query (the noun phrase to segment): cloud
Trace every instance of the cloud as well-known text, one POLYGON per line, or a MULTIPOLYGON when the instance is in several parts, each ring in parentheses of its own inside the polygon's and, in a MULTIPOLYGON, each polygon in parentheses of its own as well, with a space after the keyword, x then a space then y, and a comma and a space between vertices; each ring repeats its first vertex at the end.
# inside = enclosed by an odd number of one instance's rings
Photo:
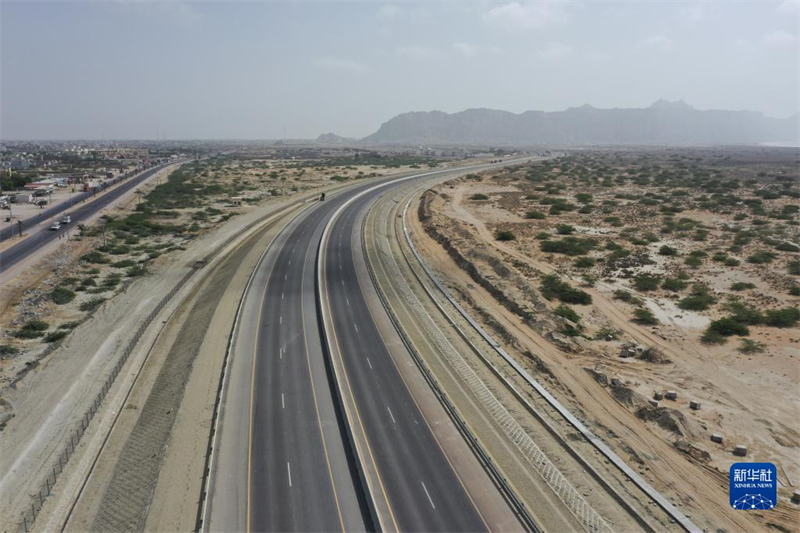
POLYGON ((663 50, 671 48, 675 43, 671 38, 661 35, 652 35, 643 41, 645 45, 663 50))
POLYGON ((688 25, 693 25, 698 23, 705 18, 705 3, 699 2, 687 6, 680 9, 679 13, 684 23, 688 25))
POLYGON ((797 14, 800 9, 800 1, 796 0, 785 0, 776 6, 775 11, 780 14, 797 14))
POLYGON ((384 21, 389 21, 394 19, 401 13, 401 9, 394 5, 389 4, 385 4, 380 7, 377 12, 376 16, 379 20, 384 21))
POLYGON ((394 50, 398 56, 419 60, 436 59, 442 56, 442 53, 436 49, 428 47, 416 45, 406 45, 404 46, 399 46, 394 50))
POLYGON ((367 70, 367 66, 363 64, 353 60, 339 58, 332 56, 325 56, 315 60, 313 63, 313 67, 329 70, 359 72, 367 70))
POLYGON ((109 9, 119 9, 126 10, 127 14, 152 18, 164 23, 188 27, 192 27, 200 25, 203 21, 203 16, 190 2, 174 1, 163 1, 159 2, 142 0, 118 0, 115 2, 107 2, 102 4, 109 9))
POLYGON ((797 40, 795 36, 788 32, 783 30, 775 30, 766 34, 763 39, 764 45, 770 47, 782 47, 794 44, 797 40))
POLYGON ((551 2, 539 2, 522 4, 515 2, 509 3, 492 8, 484 14, 483 18, 488 23, 504 30, 537 30, 556 25, 566 23, 571 17, 571 5, 564 1, 555 1, 551 2))
POLYGON ((538 56, 542 59, 548 60, 550 61, 562 59, 572 54, 573 50, 571 47, 562 43, 552 41, 547 43, 544 49, 538 52, 538 56))
POLYGON ((484 54, 500 54, 500 48, 493 46, 483 46, 462 42, 453 43, 453 48, 459 53, 465 57, 470 58, 484 54))

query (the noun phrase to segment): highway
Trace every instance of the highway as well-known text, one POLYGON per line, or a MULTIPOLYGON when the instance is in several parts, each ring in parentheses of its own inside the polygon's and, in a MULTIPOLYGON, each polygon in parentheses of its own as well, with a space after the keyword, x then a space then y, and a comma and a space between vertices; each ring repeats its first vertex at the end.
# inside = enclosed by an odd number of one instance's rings
MULTIPOLYGON (((348 189, 310 207, 289 223, 266 249, 246 291, 232 336, 230 364, 223 390, 217 438, 213 453, 207 499, 203 513, 203 530, 289 531, 392 530, 419 531, 485 531, 489 528, 440 445, 400 375, 369 310, 356 274, 358 266, 351 250, 353 237, 360 243, 360 215, 386 188, 373 190, 379 180, 348 189), (369 470, 382 481, 380 495, 375 494, 377 487, 367 487, 358 473, 363 458, 353 450, 347 436, 345 415, 340 409, 338 385, 323 347, 317 304, 317 252, 326 254, 325 295, 335 319, 331 326, 359 414, 365 439, 371 451, 369 470), (329 230, 329 247, 320 252, 320 239, 334 212, 344 208, 329 230), (380 517, 370 510, 375 498, 385 499, 380 517), (366 193, 348 205, 344 204, 362 192, 366 193)), ((457 174, 490 167, 486 165, 450 171, 457 174)))
MULTIPOLYGON (((172 162, 148 169, 137 176, 129 179, 101 196, 78 207, 74 207, 74 203, 64 202, 47 210, 42 213, 42 220, 73 207, 75 208, 68 213, 71 218, 71 227, 75 227, 79 223, 89 218, 120 197, 159 171, 168 166, 176 163, 172 162)), ((32 233, 19 242, 11 246, 0 255, 0 274, 37 251, 50 242, 57 239, 69 229, 66 225, 59 230, 53 231, 47 225, 37 229, 31 229, 32 233)), ((2 236, 3 240, 11 236, 6 234, 11 228, 4 228, 2 236)), ((80 193, 86 197, 93 193, 80 193)), ((23 222, 30 224, 29 219, 23 222)), ((78 196, 76 201, 82 197, 78 196)))

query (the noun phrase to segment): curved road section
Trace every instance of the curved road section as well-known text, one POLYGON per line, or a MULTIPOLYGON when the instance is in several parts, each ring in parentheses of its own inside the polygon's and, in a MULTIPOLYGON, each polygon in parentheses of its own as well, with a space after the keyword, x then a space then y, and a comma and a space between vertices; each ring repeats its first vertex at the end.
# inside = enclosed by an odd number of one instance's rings
POLYGON ((231 339, 229 367, 226 371, 202 523, 202 530, 291 531, 401 530, 406 531, 484 531, 487 525, 411 396, 382 338, 357 279, 351 239, 355 231, 360 235, 359 214, 394 182, 446 174, 456 174, 485 169, 491 164, 383 180, 353 187, 305 210, 281 231, 263 254, 245 293, 231 339), (321 300, 328 306, 329 328, 322 336, 317 304, 317 254, 325 254, 321 300), (339 371, 345 376, 348 398, 358 413, 348 412, 340 392, 339 371), (358 419, 358 429, 351 422, 353 413, 358 419), (327 351, 333 337, 335 349, 327 351))

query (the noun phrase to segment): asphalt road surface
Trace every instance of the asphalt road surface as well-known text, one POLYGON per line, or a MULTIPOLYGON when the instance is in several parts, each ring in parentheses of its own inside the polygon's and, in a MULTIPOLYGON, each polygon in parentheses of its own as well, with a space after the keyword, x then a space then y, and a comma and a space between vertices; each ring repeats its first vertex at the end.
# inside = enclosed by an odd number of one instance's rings
MULTIPOLYGON (((70 229, 74 229, 78 223, 87 219, 156 173, 172 163, 168 163, 147 170, 135 177, 131 178, 99 197, 69 211, 71 222, 68 228, 65 224, 58 230, 50 230, 49 226, 31 230, 33 233, 18 243, 10 247, 0 255, 0 274, 6 270, 37 251, 48 243, 59 238, 70 229)), ((42 215, 42 220, 74 206, 65 202, 45 211, 42 215)), ((31 224, 30 219, 24 222, 31 224)), ((10 228, 4 228, 4 232, 10 228)), ((5 232, 2 239, 5 240, 5 232)), ((18 231, 15 226, 14 231, 18 231)))
MULTIPOLYGON (((227 375, 204 518, 203 530, 292 531, 366 530, 374 528, 366 503, 367 496, 358 477, 338 409, 335 385, 323 351, 316 304, 316 260, 322 232, 336 209, 355 195, 381 182, 371 182, 332 196, 301 213, 271 242, 255 271, 245 295, 233 338, 231 368, 227 375)), ((360 235, 359 213, 387 189, 370 191, 344 209, 329 232, 326 273, 333 324, 364 428, 386 491, 395 527, 404 531, 484 531, 487 526, 421 414, 385 346, 359 286, 351 246, 352 234, 360 235)))

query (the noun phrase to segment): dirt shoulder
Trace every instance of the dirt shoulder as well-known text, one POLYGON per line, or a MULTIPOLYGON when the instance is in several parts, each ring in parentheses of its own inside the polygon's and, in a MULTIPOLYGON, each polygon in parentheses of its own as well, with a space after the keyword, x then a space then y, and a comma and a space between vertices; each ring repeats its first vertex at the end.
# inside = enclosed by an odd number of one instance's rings
MULTIPOLYGON (((782 255, 779 246, 774 261, 780 270, 746 261, 781 236, 792 243, 792 225, 764 238, 756 234, 739 249, 726 249, 724 225, 741 221, 742 207, 708 217, 707 208, 680 202, 681 214, 642 216, 636 199, 665 192, 623 179, 633 165, 639 171, 642 154, 634 154, 635 164, 611 166, 618 154, 592 155, 586 162, 579 158, 551 165, 530 165, 511 172, 489 173, 443 184, 424 197, 420 220, 412 216, 415 235, 428 260, 464 304, 513 349, 517 358, 540 376, 568 406, 586 415, 595 431, 697 522, 733 530, 766 529, 770 523, 791 530, 797 525, 797 509, 787 502, 796 478, 797 414, 797 330, 751 325, 751 337, 765 345, 761 353, 743 354, 732 341, 720 346, 701 341, 707 325, 730 312, 732 300, 775 311, 797 303, 787 290, 794 283, 783 265, 792 254, 782 255), (748 460, 776 462, 781 480, 781 502, 775 510, 756 515, 730 511, 727 501, 727 468, 738 459, 731 455, 734 443, 749 446, 748 460), (543 240, 559 241, 558 224, 572 226, 571 237, 597 239, 590 267, 575 267, 576 256, 541 251, 543 240), (550 274, 591 296, 591 304, 566 303, 543 297, 541 281, 550 274), (680 270, 691 274, 685 289, 675 296, 670 290, 638 291, 634 282, 643 275, 678 279, 680 270), (692 283, 713 287, 718 304, 706 311, 681 310, 676 303, 692 294, 692 283), (649 255, 652 262, 632 262, 617 269, 602 250, 610 240, 631 251, 634 257, 649 255), (604 164, 614 187, 592 186, 592 180, 572 188, 571 177, 590 173, 604 164), (652 327, 632 320, 635 309, 651 309, 661 321, 652 327), (676 390, 677 401, 661 400, 656 408, 647 403, 655 391, 676 390), (547 198, 560 198, 576 207, 552 215, 547 198), (710 257, 720 251, 740 260, 736 267, 723 265, 710 257), (579 214, 578 193, 589 193, 594 210, 579 214), (659 231, 671 221, 688 226, 682 217, 694 221, 690 230, 659 231), (667 260, 657 252, 665 244, 678 249, 677 259, 667 260), (764 388, 793 401, 765 403, 764 388), (638 304, 614 298, 621 289, 641 300, 638 304), (735 282, 753 283, 751 292, 729 291, 735 282), (722 446, 710 441, 713 432, 725 436, 722 446), (497 240, 502 231, 513 232, 514 240, 497 240), (684 262, 690 257, 703 258, 696 268, 684 262), (689 400, 700 401, 700 410, 689 409, 689 400), (650 233, 663 236, 647 242, 650 233), (576 316, 555 310, 569 308, 576 316), (618 356, 630 347, 630 357, 618 356), (545 214, 528 217, 533 210, 545 214), (542 373, 540 363, 552 373, 542 373), (684 479, 694 480, 687 488, 684 479)), ((742 180, 766 178, 737 194, 761 199, 760 189, 773 190, 769 175, 782 176, 782 159, 747 161, 720 170, 721 176, 742 180)), ((779 197, 773 206, 764 201, 767 212, 780 213, 790 202, 779 197)), ((663 154, 644 154, 645 160, 666 167, 663 154)), ((713 154, 700 154, 707 166, 722 159, 713 154)), ((688 194, 694 201, 703 191, 688 194)), ((781 218, 771 224, 780 230, 781 218)))

